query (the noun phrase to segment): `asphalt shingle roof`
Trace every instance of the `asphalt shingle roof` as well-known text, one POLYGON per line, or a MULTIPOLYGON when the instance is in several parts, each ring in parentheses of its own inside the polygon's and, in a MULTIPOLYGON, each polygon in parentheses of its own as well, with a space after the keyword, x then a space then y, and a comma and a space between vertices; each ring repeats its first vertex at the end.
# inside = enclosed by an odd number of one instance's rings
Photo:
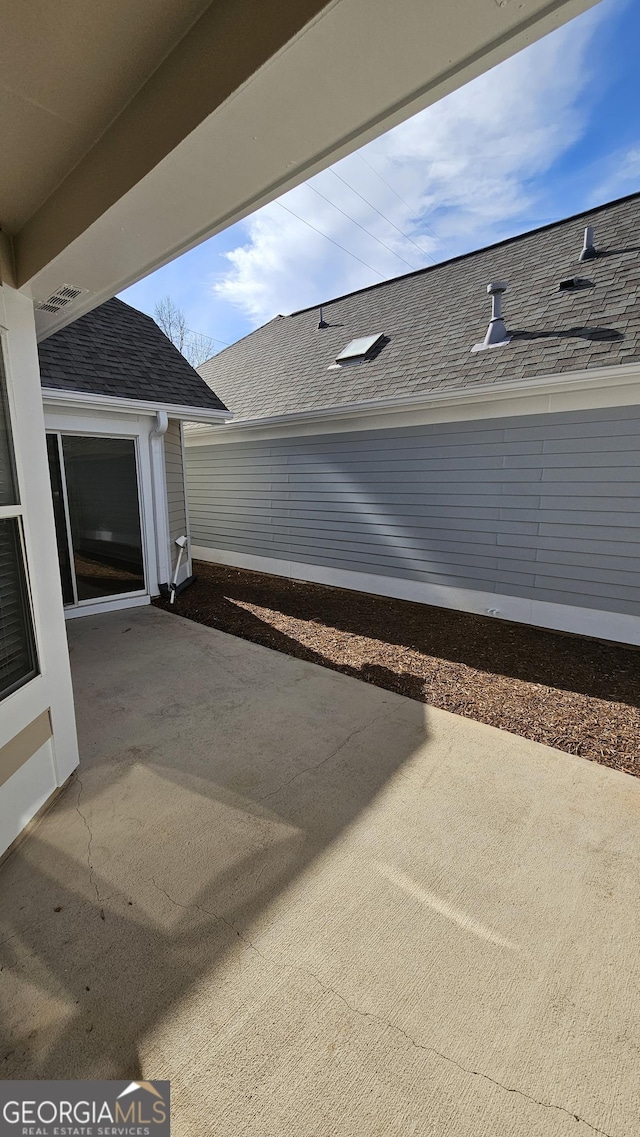
POLYGON ((325 303, 322 310, 329 327, 318 331, 318 307, 276 318, 200 366, 198 372, 220 395, 238 419, 333 407, 376 398, 460 389, 640 360, 640 193, 493 246, 325 303), (470 348, 484 338, 490 316, 487 282, 501 279, 509 284, 502 306, 511 344, 472 355, 470 348), (380 332, 389 340, 373 361, 335 370, 328 367, 351 339, 380 332), (585 225, 594 224, 597 259, 579 263, 585 225), (595 285, 575 291, 559 291, 559 280, 577 275, 595 285))
POLYGON ((224 404, 175 347, 152 318, 138 311, 117 298, 113 298, 53 335, 38 346, 42 387, 125 398, 186 407, 226 410, 224 404))

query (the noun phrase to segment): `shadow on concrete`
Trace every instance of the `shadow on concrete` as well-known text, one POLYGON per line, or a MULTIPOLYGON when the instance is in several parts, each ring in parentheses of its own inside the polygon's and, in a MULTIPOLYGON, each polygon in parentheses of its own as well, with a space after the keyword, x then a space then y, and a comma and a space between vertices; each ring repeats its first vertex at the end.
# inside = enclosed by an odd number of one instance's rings
MULTIPOLYGON (((370 803, 426 737, 423 708, 388 694, 300 664, 229 637, 218 637, 148 609, 74 621, 70 629, 82 756, 80 772, 38 829, 0 869, 2 1003, 0 1065, 4 1078, 133 1078, 159 1076, 142 1066, 140 1039, 159 1029, 196 988, 209 982, 235 951, 254 953, 251 926, 370 803)), ((198 1051, 208 1040, 195 1027, 192 1047, 198 1051)))

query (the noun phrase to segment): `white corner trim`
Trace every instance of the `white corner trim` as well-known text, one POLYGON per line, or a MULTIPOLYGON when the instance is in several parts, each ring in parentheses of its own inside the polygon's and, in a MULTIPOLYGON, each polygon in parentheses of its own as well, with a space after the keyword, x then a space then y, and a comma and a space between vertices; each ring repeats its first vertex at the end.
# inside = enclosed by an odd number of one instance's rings
POLYGON ((160 410, 173 418, 200 423, 205 422, 209 424, 223 424, 232 418, 232 412, 162 403, 90 393, 42 387, 42 397, 45 408, 62 406, 72 409, 107 409, 115 413, 138 414, 155 416, 160 410))
POLYGON ((463 389, 449 388, 443 391, 371 400, 343 406, 254 419, 236 420, 227 423, 222 430, 213 430, 205 425, 189 426, 185 432, 186 445, 223 444, 267 438, 377 429, 445 422, 503 417, 640 404, 640 364, 636 363, 588 369, 532 379, 480 385, 463 389))
POLYGON ((640 646, 640 618, 618 613, 453 587, 429 584, 374 574, 339 569, 195 545, 192 549, 193 557, 204 561, 376 595, 391 597, 550 629, 640 646))

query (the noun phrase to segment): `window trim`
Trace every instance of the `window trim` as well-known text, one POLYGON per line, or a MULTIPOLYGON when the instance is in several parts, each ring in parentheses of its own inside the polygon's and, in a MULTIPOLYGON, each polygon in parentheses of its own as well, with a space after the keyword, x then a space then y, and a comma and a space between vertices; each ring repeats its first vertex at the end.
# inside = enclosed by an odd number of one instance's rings
POLYGON ((26 599, 26 612, 34 658, 34 666, 31 671, 5 691, 0 693, 0 703, 3 703, 19 690, 25 688, 42 674, 42 658, 27 549, 24 514, 24 492, 21 460, 15 443, 16 431, 16 413, 12 373, 10 366, 6 327, 0 326, 0 389, 4 382, 4 391, 11 458, 13 468, 17 501, 12 505, 0 506, 0 521, 16 519, 18 535, 19 553, 21 559, 23 592, 26 599))
POLYGON ((36 636, 33 603, 27 566, 24 530, 21 516, 0 519, 0 521, 15 521, 17 525, 18 562, 23 571, 19 584, 22 593, 26 600, 27 628, 29 635, 29 651, 33 658, 33 665, 30 670, 5 689, 0 691, 0 704, 10 697, 17 691, 25 687, 41 674, 36 636))

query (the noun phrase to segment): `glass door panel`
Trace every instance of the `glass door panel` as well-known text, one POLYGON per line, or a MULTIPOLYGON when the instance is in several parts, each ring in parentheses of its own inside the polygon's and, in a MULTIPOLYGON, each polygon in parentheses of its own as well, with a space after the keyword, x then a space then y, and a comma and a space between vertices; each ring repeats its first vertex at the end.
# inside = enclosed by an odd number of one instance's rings
POLYGON ((65 496, 60 457, 60 440, 57 434, 47 434, 47 447, 53 502, 58 555, 62 587, 63 598, 64 604, 72 604, 76 601, 74 589, 69 548, 69 537, 65 504, 65 496))
POLYGON ((7 696, 34 677, 38 672, 34 637, 21 541, 20 520, 17 516, 0 520, 0 698, 7 696))
POLYGON ((67 435, 62 437, 63 475, 65 479, 74 576, 78 601, 95 599, 145 590, 145 584, 135 443, 132 439, 106 438, 67 435))

